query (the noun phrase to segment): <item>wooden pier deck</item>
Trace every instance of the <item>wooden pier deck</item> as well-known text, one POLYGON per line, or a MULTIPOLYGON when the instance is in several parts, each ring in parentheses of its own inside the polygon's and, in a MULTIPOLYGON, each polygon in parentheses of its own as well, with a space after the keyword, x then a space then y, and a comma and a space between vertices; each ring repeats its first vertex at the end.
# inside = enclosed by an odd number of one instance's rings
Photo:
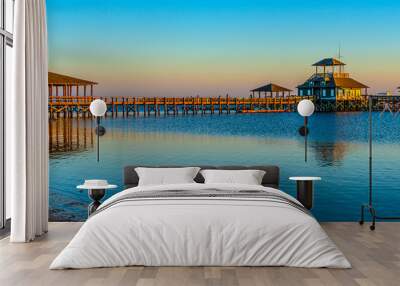
MULTIPOLYGON (((247 113, 272 112, 290 112, 295 111, 298 102, 305 97, 282 97, 272 98, 268 97, 246 98, 226 97, 198 97, 170 98, 166 97, 160 98, 113 97, 109 97, 101 98, 107 103, 107 111, 105 116, 111 116, 115 117, 122 116, 146 116, 204 114, 214 114, 247 113)), ((89 108, 90 102, 99 97, 69 96, 49 96, 49 114, 51 118, 60 117, 90 116, 89 108)))
MULTIPOLYGON (((177 98, 159 97, 155 98, 133 97, 109 97, 101 98, 107 103, 107 111, 105 116, 119 117, 138 116, 185 115, 212 114, 253 113, 294 112, 299 101, 303 99, 308 99, 313 100, 316 106, 316 111, 321 112, 329 112, 364 111, 368 110, 368 100, 366 96, 355 98, 344 98, 333 101, 317 100, 312 96, 268 97, 263 97, 241 98, 225 96, 221 97, 193 97, 177 98)), ((50 118, 58 118, 60 117, 69 118, 78 116, 83 117, 90 117, 89 106, 93 100, 101 97, 83 96, 49 96, 49 114, 50 118)), ((400 111, 400 96, 380 96, 374 97, 373 104, 374 110, 388 110, 395 112, 400 111)))

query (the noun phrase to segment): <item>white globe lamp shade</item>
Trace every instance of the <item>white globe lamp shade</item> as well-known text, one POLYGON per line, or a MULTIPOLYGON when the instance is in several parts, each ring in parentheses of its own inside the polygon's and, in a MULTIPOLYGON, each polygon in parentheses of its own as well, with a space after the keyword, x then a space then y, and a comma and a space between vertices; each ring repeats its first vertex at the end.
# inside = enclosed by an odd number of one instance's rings
POLYGON ((106 103, 102 100, 101 99, 97 99, 93 101, 92 101, 89 108, 91 113, 95 116, 98 117, 102 117, 106 113, 107 107, 106 103))
POLYGON ((315 109, 315 107, 312 101, 307 99, 303 99, 305 100, 302 100, 298 103, 297 110, 300 115, 304 117, 308 117, 312 115, 314 113, 315 109))

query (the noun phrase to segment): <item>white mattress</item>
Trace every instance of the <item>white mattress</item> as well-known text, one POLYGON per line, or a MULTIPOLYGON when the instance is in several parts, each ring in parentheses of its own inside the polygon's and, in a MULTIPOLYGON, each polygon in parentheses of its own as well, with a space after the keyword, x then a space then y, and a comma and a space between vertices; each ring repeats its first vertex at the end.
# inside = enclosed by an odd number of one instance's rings
MULTIPOLYGON (((280 266, 350 268, 350 264, 341 252, 323 230, 315 218, 289 205, 257 199, 207 198, 194 198, 181 199, 171 198, 125 201, 110 206, 87 220, 73 239, 51 264, 50 269, 108 267, 134 265, 157 266, 280 266)), ((187 184, 183 185, 174 185, 139 187, 129 189, 115 195, 102 204, 102 207, 131 192, 162 190, 201 190, 205 188, 225 188, 231 190, 264 190, 285 196, 297 202, 294 198, 278 190, 260 186, 215 184, 211 185, 197 184, 187 184)))

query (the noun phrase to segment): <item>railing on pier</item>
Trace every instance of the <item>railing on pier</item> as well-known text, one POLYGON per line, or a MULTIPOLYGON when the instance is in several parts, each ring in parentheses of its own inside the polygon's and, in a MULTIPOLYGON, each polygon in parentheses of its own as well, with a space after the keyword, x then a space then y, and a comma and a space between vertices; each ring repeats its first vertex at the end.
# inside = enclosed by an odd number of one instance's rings
MULTIPOLYGON (((107 111, 105 116, 111 116, 116 117, 121 116, 125 117, 130 116, 146 116, 204 114, 258 113, 281 112, 291 112, 295 111, 299 101, 303 99, 312 99, 316 106, 316 110, 320 112, 368 111, 368 99, 366 95, 349 96, 345 95, 340 97, 335 100, 328 100, 318 99, 314 96, 267 97, 238 98, 226 96, 222 97, 196 97, 174 98, 165 97, 149 98, 139 97, 109 97, 101 98, 107 103, 107 111)), ((92 101, 98 97, 72 96, 49 96, 49 115, 51 118, 60 117, 90 117, 89 106, 92 101)), ((374 110, 383 110, 400 111, 400 96, 373 96, 373 106, 374 110)))
MULTIPOLYGON (((292 97, 265 97, 239 98, 226 96, 224 97, 195 97, 173 98, 166 97, 148 98, 126 97, 109 97, 101 98, 107 103, 107 111, 105 116, 134 116, 167 115, 208 114, 253 113, 276 112, 288 112, 295 111, 297 105, 300 100, 309 97, 290 96, 292 97)), ((89 108, 90 102, 99 97, 79 97, 49 96, 49 111, 50 117, 59 117, 90 116, 89 108)))
MULTIPOLYGON (((345 95, 339 97, 335 100, 315 100, 316 110, 320 112, 347 112, 364 111, 368 111, 368 95, 345 95)), ((375 95, 370 95, 372 98, 372 107, 374 111, 387 111, 396 112, 400 111, 400 95, 381 96, 375 95)))

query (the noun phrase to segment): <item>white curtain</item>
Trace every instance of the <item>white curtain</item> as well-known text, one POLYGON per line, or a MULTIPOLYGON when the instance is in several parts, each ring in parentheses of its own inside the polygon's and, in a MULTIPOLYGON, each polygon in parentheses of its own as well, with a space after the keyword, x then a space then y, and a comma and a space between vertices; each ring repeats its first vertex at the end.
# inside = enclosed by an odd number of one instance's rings
POLYGON ((7 169, 6 178, 6 185, 11 191, 11 231, 10 242, 26 242, 30 241, 46 232, 48 228, 48 71, 47 48, 47 34, 45 0, 16 0, 15 4, 14 37, 14 58, 15 62, 13 76, 13 93, 11 97, 6 99, 6 165, 7 169))

